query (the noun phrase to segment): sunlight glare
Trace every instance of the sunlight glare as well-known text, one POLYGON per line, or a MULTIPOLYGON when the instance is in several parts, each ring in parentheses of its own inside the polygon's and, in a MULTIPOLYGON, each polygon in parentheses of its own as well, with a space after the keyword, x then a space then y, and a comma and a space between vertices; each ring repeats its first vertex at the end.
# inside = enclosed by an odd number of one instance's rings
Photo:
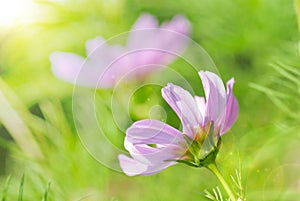
POLYGON ((8 26, 12 25, 16 23, 18 24, 22 23, 26 23, 30 21, 32 17, 32 13, 33 3, 31 0, 0 0, 0 26, 8 26))

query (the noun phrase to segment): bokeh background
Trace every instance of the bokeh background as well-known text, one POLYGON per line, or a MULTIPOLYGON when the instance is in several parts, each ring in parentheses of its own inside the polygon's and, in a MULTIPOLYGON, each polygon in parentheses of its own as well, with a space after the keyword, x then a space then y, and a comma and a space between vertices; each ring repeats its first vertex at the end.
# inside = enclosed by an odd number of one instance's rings
MULTIPOLYGON (((155 0, 151 1, 133 0, 64 0, 43 1, 17 0, 10 1, 0 0, 0 165, 0 195, 2 200, 17 200, 23 191, 22 200, 76 200, 95 200, 128 201, 141 200, 145 201, 162 200, 205 200, 203 191, 212 189, 218 185, 216 178, 207 170, 193 168, 179 164, 153 176, 130 177, 105 167, 92 158, 82 145, 76 133, 72 113, 72 99, 73 85, 57 79, 52 73, 49 56, 54 51, 65 51, 85 55, 84 42, 99 35, 107 39, 120 33, 128 31, 139 15, 146 12, 156 16, 160 21, 169 20, 177 14, 182 14, 190 20, 192 27, 191 37, 206 50, 214 61, 224 81, 234 76, 236 83, 234 91, 239 103, 239 117, 231 131, 223 137, 223 145, 217 160, 225 177, 229 179, 239 169, 242 173, 242 180, 247 200, 300 200, 300 134, 299 130, 300 110, 300 79, 299 34, 297 20, 297 1, 281 0, 235 0, 231 1, 213 0, 155 0), (36 151, 37 146, 45 157, 39 157, 36 151)), ((160 88, 151 89, 146 88, 136 95, 133 105, 146 114, 132 114, 133 119, 147 118, 148 110, 154 101, 147 101, 151 94, 159 94, 160 88)), ((114 143, 122 147, 124 136, 109 120, 105 131, 114 143)), ((163 100, 159 100, 167 111, 168 117, 167 121, 179 128, 179 120, 163 100)), ((105 99, 111 93, 100 89, 97 93, 105 99)), ((181 64, 179 60, 170 65, 171 68, 180 69, 181 64)), ((110 110, 101 113, 110 120, 110 110)), ((196 75, 191 82, 200 83, 196 75)))

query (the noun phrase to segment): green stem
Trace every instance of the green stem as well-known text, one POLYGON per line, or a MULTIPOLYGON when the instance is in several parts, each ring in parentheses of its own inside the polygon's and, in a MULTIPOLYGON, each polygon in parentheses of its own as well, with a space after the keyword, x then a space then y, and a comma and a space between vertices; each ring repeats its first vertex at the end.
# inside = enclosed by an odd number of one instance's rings
POLYGON ((206 166, 212 173, 214 173, 221 183, 227 193, 232 201, 237 201, 237 199, 231 189, 228 184, 225 180, 220 172, 217 167, 215 163, 211 163, 206 166))
POLYGON ((300 0, 294 0, 294 5, 296 13, 297 20, 298 24, 298 28, 300 32, 300 0))

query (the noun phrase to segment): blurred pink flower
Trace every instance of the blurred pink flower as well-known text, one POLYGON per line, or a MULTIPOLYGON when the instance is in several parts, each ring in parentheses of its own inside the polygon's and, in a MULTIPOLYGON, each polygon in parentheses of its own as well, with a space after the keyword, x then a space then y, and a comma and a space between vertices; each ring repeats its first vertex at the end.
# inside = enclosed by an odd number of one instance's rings
POLYGON ((141 80, 154 70, 170 63, 179 55, 183 52, 187 45, 190 28, 190 24, 188 20, 182 16, 176 16, 169 22, 164 22, 160 27, 156 18, 148 14, 143 14, 136 21, 128 35, 126 46, 116 45, 108 45, 103 38, 99 37, 90 40, 86 42, 86 48, 88 57, 86 59, 76 54, 64 52, 55 52, 51 54, 50 59, 53 73, 59 78, 66 81, 83 86, 95 88, 113 88, 119 80, 126 78, 124 80, 135 79, 141 80))
POLYGON ((169 84, 162 89, 162 96, 175 112, 181 120, 183 128, 182 132, 164 123, 157 120, 143 120, 136 122, 127 130, 124 145, 129 152, 131 156, 119 155, 119 159, 120 165, 125 174, 129 176, 140 175, 148 175, 156 173, 178 162, 182 162, 197 167, 205 166, 206 160, 210 154, 215 154, 209 159, 214 161, 218 150, 219 137, 229 130, 236 120, 238 113, 238 104, 232 90, 234 82, 233 78, 227 82, 227 93, 220 78, 216 74, 209 72, 200 71, 199 73, 204 89, 206 101, 204 97, 193 96, 187 91, 173 84, 169 84), (212 138, 216 140, 216 143, 211 144, 212 138), (205 144, 207 139, 208 144, 205 144))

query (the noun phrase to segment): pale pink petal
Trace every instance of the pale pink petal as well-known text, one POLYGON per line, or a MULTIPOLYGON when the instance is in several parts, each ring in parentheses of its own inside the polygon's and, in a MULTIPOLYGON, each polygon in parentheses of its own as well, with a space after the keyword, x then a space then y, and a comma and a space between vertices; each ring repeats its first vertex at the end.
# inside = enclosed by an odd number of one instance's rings
POLYGON ((175 163, 175 160, 179 159, 187 151, 184 147, 185 141, 182 135, 179 131, 168 125, 162 122, 155 120, 143 120, 135 123, 127 130, 126 135, 124 142, 124 146, 129 152, 132 158, 140 163, 147 165, 150 168, 142 174, 152 174, 165 168, 175 163), (151 144, 153 146, 148 146, 151 144))
POLYGON ((222 81, 219 76, 211 72, 205 71, 200 71, 199 74, 202 81, 203 86, 206 98, 205 124, 208 121, 212 121, 216 122, 221 115, 225 112, 226 100, 226 95, 225 88, 222 81))
POLYGON ((150 49, 146 47, 140 47, 140 48, 130 51, 130 55, 129 56, 131 63, 132 64, 127 66, 129 71, 133 71, 137 78, 140 80, 151 73, 158 70, 159 69, 165 68, 164 60, 165 56, 163 55, 167 54, 160 50, 154 50, 150 48, 150 49))
POLYGON ((104 69, 115 60, 117 59, 126 53, 125 47, 120 45, 108 45, 103 38, 99 37, 95 38, 87 41, 86 44, 88 59, 94 61, 94 62, 102 65, 106 65, 105 67, 101 67, 104 69))
POLYGON ((164 56, 163 61, 166 65, 174 60, 178 55, 182 55, 182 54, 188 45, 189 39, 187 36, 189 35, 191 30, 191 26, 188 20, 184 17, 180 15, 176 15, 172 20, 168 22, 164 22, 161 27, 162 28, 159 32, 160 40, 159 46, 156 48, 160 49, 165 50, 166 54, 164 54, 164 56))
POLYGON ((118 157, 121 169, 122 169, 125 174, 129 176, 133 176, 141 174, 147 170, 148 169, 148 165, 141 163, 131 158, 124 155, 119 155, 118 157))
POLYGON ((124 155, 119 155, 118 157, 120 165, 121 168, 124 173, 129 176, 144 175, 152 175, 157 173, 163 170, 172 165, 176 164, 176 162, 166 162, 154 165, 153 166, 145 164, 134 159, 126 156, 124 155))
POLYGON ((152 119, 154 120, 143 120, 135 122, 131 127, 127 129, 126 133, 126 137, 129 139, 132 144, 176 144, 180 141, 183 141, 183 138, 181 132, 174 128, 162 122, 152 119))
POLYGON ((97 37, 92 39, 91 39, 86 42, 86 45, 87 55, 89 55, 94 52, 98 47, 99 49, 99 46, 105 45, 106 47, 105 42, 105 40, 101 37, 97 37))
MULTIPOLYGON (((204 120, 205 116, 206 105, 205 98, 203 97, 196 96, 194 97, 200 113, 201 115, 201 117, 202 121, 204 120)), ((201 122, 202 126, 204 126, 204 123, 205 122, 201 122)))
POLYGON ((157 19, 153 16, 149 14, 145 13, 139 16, 139 17, 136 21, 131 30, 146 29, 152 28, 156 28, 158 27, 158 23, 157 19))
POLYGON ((155 120, 143 120, 135 123, 127 130, 126 135, 124 142, 124 147, 128 150, 132 157, 146 164, 153 166, 153 165, 162 163, 166 160, 176 159, 182 156, 182 155, 186 150, 181 146, 186 144, 182 135, 179 131, 168 125, 162 122, 155 120), (155 148, 148 145, 150 144, 155 145, 155 148))
POLYGON ((130 144, 130 142, 126 142, 126 138, 124 143, 125 147, 129 152, 132 158, 136 161, 144 165, 147 165, 148 167, 147 171, 143 172, 143 175, 150 174, 152 174, 163 169, 167 168, 167 167, 176 163, 175 160, 179 159, 184 153, 183 149, 179 150, 178 146, 168 145, 170 146, 165 147, 161 147, 157 148, 151 147, 146 144, 140 145, 142 144, 136 145, 130 144))
POLYGON ((167 87, 162 88, 162 95, 165 100, 175 112, 181 120, 183 127, 183 133, 188 135, 192 138, 196 137, 195 136, 195 131, 198 127, 201 122, 202 122, 202 118, 199 110, 195 101, 195 100, 189 92, 185 90, 178 86, 172 84, 168 84, 167 87))
POLYGON ((183 16, 182 15, 178 15, 174 17, 173 18, 170 22, 164 22, 161 27, 162 28, 166 29, 183 34, 184 35, 189 35, 190 33, 191 25, 189 21, 183 16))
POLYGON ((238 115, 238 103, 234 95, 233 96, 233 91, 232 91, 234 83, 234 79, 232 77, 227 83, 227 96, 226 113, 225 118, 223 124, 221 125, 221 129, 220 134, 223 134, 229 130, 232 126, 236 120, 238 115))
POLYGON ((102 38, 98 37, 97 38, 87 41, 86 45, 87 51, 89 55, 87 59, 85 59, 75 54, 69 53, 65 53, 61 52, 53 53, 50 57, 51 62, 53 71, 56 76, 63 80, 68 81, 74 84, 95 88, 112 88, 120 78, 120 77, 124 75, 126 71, 126 66, 124 65, 129 65, 129 63, 125 63, 126 60, 123 55, 125 51, 123 46, 117 45, 107 45, 102 38))
POLYGON ((158 173, 167 168, 171 166, 176 164, 176 162, 163 162, 165 163, 157 164, 154 166, 149 166, 147 170, 146 171, 141 174, 145 176, 149 175, 152 175, 158 173))
POLYGON ((58 78, 68 82, 74 83, 75 85, 77 77, 81 69, 81 68, 85 61, 85 59, 75 54, 62 52, 55 52, 50 55, 50 60, 52 68, 52 71, 58 78))
POLYGON ((174 145, 174 146, 170 145, 165 147, 166 146, 161 146, 158 148, 151 147, 146 144, 139 144, 135 145, 130 142, 126 136, 124 143, 125 147, 129 152, 132 158, 125 160, 128 162, 130 162, 127 167, 125 162, 124 162, 119 159, 121 164, 120 164, 124 172, 128 175, 138 175, 136 174, 144 175, 148 175, 156 173, 176 163, 175 160, 180 158, 184 152, 182 149, 182 151, 178 150, 178 146, 174 145), (135 169, 135 164, 137 166, 135 169), (147 170, 145 170, 146 168, 147 166, 147 170))
POLYGON ((117 82, 126 72, 126 65, 129 65, 129 63, 125 63, 126 58, 124 58, 125 50, 123 46, 117 45, 108 45, 105 43, 103 43, 95 49, 93 51, 88 58, 88 63, 84 66, 86 75, 91 76, 91 78, 95 77, 94 82, 96 82, 96 88, 113 88, 117 82))
MULTIPOLYGON (((155 166, 159 164, 177 160, 183 156, 186 150, 186 149, 179 147, 179 145, 169 145, 165 146, 161 145, 158 147, 150 147, 149 145, 145 144, 141 145, 141 144, 129 146, 128 147, 128 143, 125 147, 129 152, 130 154, 134 159, 151 166, 155 166)), ((182 142, 183 144, 184 146, 184 142, 182 142)))
POLYGON ((155 18, 148 15, 144 15, 138 19, 137 24, 142 24, 142 21, 145 20, 145 25, 134 26, 129 34, 128 38, 127 45, 128 50, 132 51, 132 57, 134 61, 132 67, 134 67, 138 77, 142 77, 156 70, 161 66, 167 65, 173 61, 179 55, 183 52, 187 45, 188 38, 181 34, 188 34, 190 31, 190 25, 187 19, 182 16, 177 16, 173 18, 170 22, 165 22, 160 28, 155 22, 155 18), (141 71, 139 67, 140 66, 144 67, 141 71))
POLYGON ((130 32, 127 43, 127 49, 130 53, 130 57, 132 61, 131 64, 130 69, 134 69, 138 77, 142 77, 156 70, 157 65, 164 65, 165 63, 164 61, 166 57, 167 53, 160 47, 162 42, 157 29, 145 29, 147 30, 132 31, 130 32), (145 67, 143 71, 140 67, 145 67))
POLYGON ((156 42, 154 43, 158 43, 161 41, 155 41, 157 38, 157 33, 158 23, 157 19, 153 16, 149 14, 142 14, 137 20, 131 29, 131 30, 128 35, 127 43, 127 47, 129 50, 133 50, 145 48, 149 48, 153 45, 151 43, 156 42))

